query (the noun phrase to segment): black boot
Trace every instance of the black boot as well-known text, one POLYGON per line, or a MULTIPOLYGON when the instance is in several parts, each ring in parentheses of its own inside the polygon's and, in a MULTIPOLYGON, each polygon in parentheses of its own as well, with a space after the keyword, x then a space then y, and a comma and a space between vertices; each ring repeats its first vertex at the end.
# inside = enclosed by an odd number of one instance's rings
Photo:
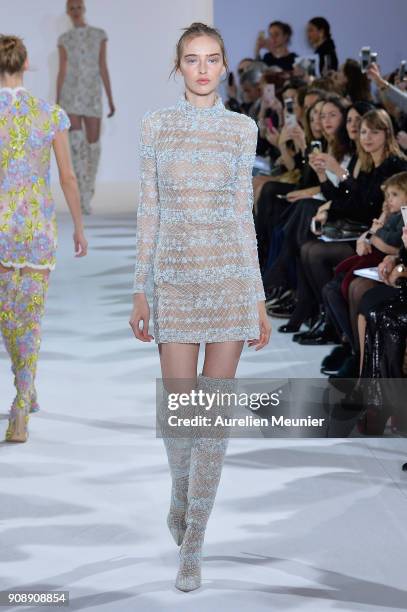
POLYGON ((300 335, 296 333, 297 338, 294 336, 293 340, 302 345, 313 345, 336 344, 340 344, 336 331, 333 325, 326 317, 324 313, 311 330, 300 335))

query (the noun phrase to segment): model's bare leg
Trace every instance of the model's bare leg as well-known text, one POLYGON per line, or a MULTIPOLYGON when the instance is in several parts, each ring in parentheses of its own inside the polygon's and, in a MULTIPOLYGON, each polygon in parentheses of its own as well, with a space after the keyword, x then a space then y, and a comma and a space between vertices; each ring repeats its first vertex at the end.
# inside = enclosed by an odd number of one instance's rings
MULTIPOLYGON (((186 530, 180 550, 180 565, 176 580, 176 587, 183 591, 190 591, 200 587, 201 581, 201 566, 202 548, 207 524, 214 502, 221 474, 229 436, 228 428, 218 427, 210 429, 210 437, 194 437, 192 442, 187 501, 186 524, 186 530)), ((215 401, 209 414, 214 422, 217 415, 227 416, 230 412, 227 400, 222 401, 222 394, 232 393, 236 390, 234 377, 244 343, 243 341, 232 341, 230 342, 208 343, 206 347, 203 373, 198 376, 198 389, 202 389, 205 394, 212 394, 220 398, 220 402, 215 401)))
POLYGON ((36 372, 41 339, 41 325, 48 286, 49 270, 38 270, 26 267, 20 270, 17 280, 14 314, 16 323, 14 327, 11 341, 15 378, 15 383, 17 394, 10 411, 9 424, 6 434, 6 440, 12 442, 25 442, 28 434, 27 428, 36 372))
POLYGON ((100 138, 101 124, 101 119, 96 117, 84 117, 84 122, 86 134, 87 164, 87 186, 85 207, 89 210, 91 209, 90 204, 95 192, 96 177, 99 165, 101 150, 100 138))
MULTIPOLYGON (((192 441, 191 437, 180 438, 167 436, 163 435, 163 439, 167 454, 172 480, 171 501, 170 508, 167 518, 167 525, 177 545, 181 544, 186 529, 185 518, 187 503, 187 498, 191 450, 192 441)), ((197 363, 200 344, 166 343, 160 343, 159 347, 164 393, 164 397, 158 407, 159 411, 168 411, 168 393, 189 393, 196 385, 197 363)))

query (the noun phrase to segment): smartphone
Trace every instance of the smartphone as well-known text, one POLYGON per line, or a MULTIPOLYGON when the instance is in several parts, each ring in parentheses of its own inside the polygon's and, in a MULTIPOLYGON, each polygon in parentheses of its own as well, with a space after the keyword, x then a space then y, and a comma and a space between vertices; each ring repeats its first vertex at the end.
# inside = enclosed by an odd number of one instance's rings
POLYGON ((273 84, 266 84, 264 87, 263 92, 263 96, 262 96, 267 105, 271 105, 275 97, 275 85, 273 84))
POLYGON ((314 234, 319 233, 321 234, 322 232, 322 225, 321 221, 317 220, 314 217, 311 222, 311 230, 314 234))
POLYGON ((321 153, 322 151, 322 142, 319 140, 313 140, 310 145, 311 147, 311 152, 314 153, 321 153))
POLYGON ((401 209, 401 211, 404 223, 404 226, 407 227, 407 206, 402 206, 401 209))
POLYGON ((374 234, 372 233, 374 232, 368 231, 365 236, 364 239, 365 242, 369 244, 370 244, 371 239, 374 234))
POLYGON ((276 194, 276 197, 280 199, 284 199, 287 200, 287 195, 280 194, 276 194))
POLYGON ((314 77, 316 76, 316 59, 314 58, 310 58, 308 63, 307 70, 308 75, 314 77))
POLYGON ((367 46, 362 48, 360 52, 360 66, 363 73, 367 70, 370 64, 371 58, 371 48, 367 46))
POLYGON ((406 73, 406 60, 402 60, 400 64, 399 73, 399 80, 402 81, 405 79, 406 73))
POLYGON ((229 76, 228 77, 228 84, 229 86, 233 86, 234 84, 234 76, 233 72, 230 72, 229 76))
POLYGON ((296 117, 294 113, 294 102, 292 98, 286 98, 284 102, 285 108, 285 124, 289 127, 294 127, 298 124, 297 123, 296 117))
POLYGON ((376 52, 372 52, 370 56, 370 64, 375 63, 377 63, 378 55, 378 53, 376 52))

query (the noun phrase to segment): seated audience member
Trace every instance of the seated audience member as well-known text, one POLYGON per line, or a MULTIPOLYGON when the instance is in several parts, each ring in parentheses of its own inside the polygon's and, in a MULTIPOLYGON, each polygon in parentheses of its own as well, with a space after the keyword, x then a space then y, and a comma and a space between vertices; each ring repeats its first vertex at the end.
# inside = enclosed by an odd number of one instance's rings
POLYGON ((244 100, 243 99, 243 95, 241 89, 241 78, 244 72, 249 69, 251 65, 256 61, 251 58, 243 58, 239 63, 237 68, 238 80, 238 84, 232 71, 228 77, 227 94, 227 99, 225 102, 225 107, 235 112, 241 112, 241 104, 244 100))
MULTIPOLYGON (((295 265, 298 271, 297 261, 300 253, 301 246, 314 235, 310 231, 311 220, 321 203, 325 198, 320 184, 311 192, 305 193, 301 190, 291 191, 287 196, 287 200, 295 204, 289 212, 283 228, 284 236, 279 255, 264 275, 266 295, 280 292, 278 288, 285 288, 287 281, 287 272, 288 266, 295 265)), ((314 152, 308 157, 311 168, 319 173, 319 181, 324 183, 328 180, 340 191, 338 186, 343 177, 350 162, 354 147, 347 131, 347 106, 340 97, 332 96, 323 101, 321 112, 321 121, 324 138, 326 142, 325 153, 320 153, 319 159, 314 152), (318 160, 326 165, 324 169, 312 162, 318 160)), ((268 312, 273 316, 291 316, 295 307, 294 299, 291 304, 287 304, 287 310, 281 309, 281 304, 274 302, 268 312)), ((312 312, 299 322, 290 321, 288 325, 282 327, 280 331, 297 331, 303 321, 317 312, 312 312)), ((317 311, 313 299, 309 306, 313 311, 317 311)), ((300 315, 296 309, 295 318, 300 315)))
POLYGON ((289 24, 279 21, 275 21, 269 24, 268 33, 268 37, 264 39, 264 34, 260 33, 256 41, 255 54, 258 59, 260 59, 259 52, 262 49, 268 49, 267 53, 263 56, 262 61, 266 63, 268 67, 277 67, 286 72, 292 71, 297 54, 289 51, 288 47, 292 36, 292 29, 289 24))
MULTIPOLYGON (((381 109, 369 111, 362 119, 360 131, 358 157, 353 174, 345 172, 341 182, 340 196, 322 205, 315 216, 313 223, 317 220, 324 226, 327 222, 343 222, 370 226, 375 218, 380 216, 383 205, 383 194, 381 186, 384 181, 395 173, 407 170, 407 160, 396 142, 390 118, 386 111, 381 109)), ((301 289, 295 315, 290 320, 289 325, 297 326, 313 313, 316 307, 322 307, 322 287, 332 279, 334 267, 344 259, 354 254, 354 242, 333 241, 328 243, 315 239, 301 246, 301 289)), ((303 344, 326 344, 336 339, 335 331, 322 312, 318 324, 314 330, 295 335, 293 339, 303 344)), ((323 165, 323 160, 314 159, 311 163, 323 165)))
POLYGON ((332 75, 334 81, 341 91, 341 94, 349 98, 352 102, 361 101, 365 101, 372 102, 373 98, 370 89, 370 82, 366 74, 362 72, 359 62, 353 59, 347 59, 337 72, 332 75))
POLYGON ((338 57, 337 59, 335 44, 331 36, 330 24, 324 17, 315 17, 308 22, 306 32, 309 43, 319 57, 319 71, 322 76, 331 70, 337 70, 338 66, 338 57))
MULTIPOLYGON (((353 321, 349 310, 348 295, 356 293, 351 285, 358 284, 359 302, 365 292, 377 284, 373 281, 357 277, 353 274, 355 270, 378 265, 386 255, 396 255, 401 246, 403 222, 403 218, 400 211, 402 206, 407 205, 407 171, 392 176, 383 183, 382 188, 385 194, 385 201, 382 214, 379 219, 375 219, 369 231, 361 235, 357 242, 357 255, 344 260, 337 266, 334 278, 324 286, 322 291, 325 309, 329 318, 334 324, 339 336, 345 340, 340 363, 338 352, 336 358, 338 377, 350 377, 357 376, 359 371, 359 341, 357 327, 356 312, 352 313, 353 321)), ((352 304, 352 309, 357 311, 358 304, 352 304)), ((322 370, 326 373, 326 367, 322 370)), ((330 374, 334 375, 331 369, 330 374)))
POLYGON ((243 101, 241 105, 241 112, 248 115, 257 121, 257 117, 260 110, 262 92, 261 83, 263 74, 266 68, 265 64, 258 62, 253 62, 251 66, 243 73, 240 79, 243 101))

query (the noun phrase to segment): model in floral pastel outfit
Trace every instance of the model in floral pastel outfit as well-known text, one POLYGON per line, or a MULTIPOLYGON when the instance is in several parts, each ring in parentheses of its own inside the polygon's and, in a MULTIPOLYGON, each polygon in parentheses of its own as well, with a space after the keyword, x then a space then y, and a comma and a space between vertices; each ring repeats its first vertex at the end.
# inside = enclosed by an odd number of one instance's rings
POLYGON ((83 232, 78 188, 70 159, 68 136, 69 119, 63 110, 31 95, 23 86, 23 74, 28 65, 26 48, 19 38, 12 36, 0 36, 0 323, 2 336, 11 360, 17 394, 11 408, 6 440, 12 442, 25 442, 27 438, 29 413, 37 408, 34 383, 41 338, 41 325, 50 272, 55 266, 57 232, 55 206, 50 189, 50 153, 53 146, 60 174, 60 180, 75 226, 74 240, 76 256, 84 256, 88 249, 83 232))
MULTIPOLYGON (((134 283, 134 308, 129 322, 137 339, 146 343, 154 339, 159 348, 164 389, 158 413, 160 426, 168 415, 168 393, 189 393, 197 387, 207 394, 234 393, 235 374, 245 340, 258 351, 268 343, 271 331, 264 305, 264 291, 259 267, 252 209, 253 205, 252 173, 257 141, 257 126, 251 118, 227 110, 216 92, 221 76, 227 69, 224 44, 218 30, 197 22, 188 27, 178 41, 175 68, 184 78, 186 94, 174 106, 149 113, 144 117, 141 130, 141 192, 137 215, 136 260, 134 283), (148 333, 150 311, 146 296, 147 281, 151 270, 154 282, 153 305, 154 337, 148 333), (205 344, 205 358, 202 373, 197 378, 197 361, 201 342, 205 344)), ((166 434, 168 428, 162 431, 172 478, 171 502, 167 523, 174 540, 180 547, 180 565, 175 584, 178 589, 185 591, 197 589, 201 583, 201 557, 206 525, 213 506, 228 442, 227 431, 204 431, 203 435, 176 438, 166 434)), ((216 401, 211 414, 225 414, 225 406, 216 401)))
POLYGON ((95 184, 101 151, 100 138, 102 111, 102 81, 105 87, 110 109, 108 117, 112 117, 115 112, 106 57, 107 35, 104 30, 87 25, 84 20, 85 8, 84 0, 67 0, 67 12, 72 21, 73 27, 58 38, 59 59, 60 63, 57 84, 57 103, 61 105, 68 114, 71 122, 71 129, 69 134, 73 164, 78 181, 81 197, 82 210, 88 215, 91 211, 90 203, 95 190, 95 184))

